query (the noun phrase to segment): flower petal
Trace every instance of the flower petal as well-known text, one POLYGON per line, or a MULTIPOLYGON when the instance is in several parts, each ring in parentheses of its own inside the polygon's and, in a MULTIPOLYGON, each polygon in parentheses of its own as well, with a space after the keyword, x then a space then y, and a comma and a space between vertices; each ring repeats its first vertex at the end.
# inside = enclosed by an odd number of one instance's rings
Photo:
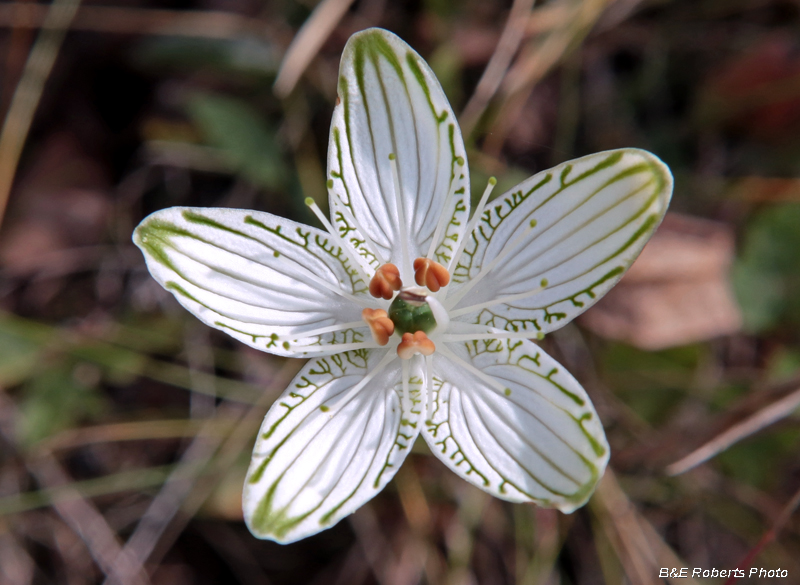
POLYGON ((155 279, 175 296, 180 303, 208 325, 222 330, 250 346, 280 355, 299 356, 305 351, 318 350, 320 345, 331 345, 328 353, 339 353, 341 344, 371 342, 369 331, 361 319, 360 299, 368 299, 367 286, 352 267, 351 262, 327 233, 265 213, 231 209, 176 208, 156 212, 144 220, 134 233, 134 241, 144 253, 148 268, 155 279), (360 325, 313 335, 314 330, 327 329, 352 322, 360 325))
POLYGON ((667 167, 652 154, 636 149, 622 149, 583 157, 533 176, 490 204, 470 237, 454 274, 454 286, 446 307, 454 310, 459 320, 490 325, 500 329, 546 333, 562 326, 592 305, 619 280, 635 259, 664 216, 672 193, 672 177, 667 167), (547 286, 542 290, 543 278, 547 286))
POLYGON ((422 433, 432 451, 451 469, 466 480, 494 496, 514 502, 533 502, 569 513, 586 502, 603 473, 609 457, 609 450, 600 421, 584 390, 568 372, 533 343, 525 339, 447 345, 448 351, 435 353, 433 365, 432 404, 422 433))
MULTIPOLYGON (((385 30, 369 29, 352 36, 345 47, 340 67, 337 105, 334 111, 329 142, 328 166, 330 203, 333 219, 342 234, 377 265, 376 260, 368 251, 369 243, 364 243, 364 234, 378 249, 379 254, 405 271, 411 268, 402 266, 401 241, 408 238, 410 260, 428 254, 432 238, 436 235, 435 254, 440 262, 446 262, 464 225, 467 213, 469 180, 464 145, 456 119, 436 77, 422 58, 402 40, 385 30), (396 156, 403 206, 399 210, 389 160, 390 152, 396 156), (441 218, 443 227, 436 230, 441 218)), ((402 272, 403 281, 411 280, 412 275, 402 272)))
POLYGON ((269 411, 260 430, 244 489, 243 504, 246 523, 254 535, 284 543, 295 541, 330 527, 375 496, 394 475, 411 448, 419 431, 422 378, 417 368, 411 372, 408 397, 403 397, 400 362, 392 352, 378 350, 352 352, 310 361, 269 411))

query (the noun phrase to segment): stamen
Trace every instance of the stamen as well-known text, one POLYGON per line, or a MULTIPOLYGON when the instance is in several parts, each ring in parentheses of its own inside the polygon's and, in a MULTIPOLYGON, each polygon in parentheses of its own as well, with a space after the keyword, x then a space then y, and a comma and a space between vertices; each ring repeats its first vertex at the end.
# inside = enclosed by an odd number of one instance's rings
POLYGON ((537 223, 536 219, 531 219, 521 233, 510 243, 505 246, 498 256, 481 269, 479 273, 456 292, 455 296, 448 300, 447 306, 451 308, 457 304, 480 280, 517 248, 518 245, 523 242, 531 231, 536 227, 537 223))
POLYGON ((418 258, 413 262, 413 267, 415 271, 415 281, 420 286, 425 286, 432 292, 438 292, 440 288, 449 284, 450 280, 450 275, 448 270, 439 263, 427 258, 418 258))
POLYGON ((400 358, 404 360, 408 360, 418 353, 423 355, 428 356, 434 353, 436 349, 435 345, 427 336, 423 331, 418 331, 414 333, 404 333, 401 341, 397 348, 397 353, 400 358))
POLYGON ((494 378, 486 374, 471 364, 462 359, 445 347, 442 347, 439 352, 452 361, 460 365, 465 369, 469 371, 492 388, 506 396, 510 396, 510 389, 504 386, 494 378))
POLYGON ((311 197, 307 197, 305 200, 306 205, 310 208, 325 227, 331 236, 348 257, 364 282, 368 283, 370 279, 367 275, 367 271, 371 268, 362 264, 363 259, 358 253, 354 254, 352 246, 347 245, 343 239, 338 234, 326 216, 325 216, 311 197))
POLYGON ((402 409, 404 414, 410 415, 411 403, 409 392, 409 360, 402 360, 402 390, 403 394, 402 399, 402 409))
POLYGON ((445 342, 456 342, 469 341, 479 339, 530 339, 535 338, 540 340, 544 338, 544 333, 541 331, 510 331, 493 327, 486 325, 453 321, 450 326, 448 332, 441 337, 445 342))
POLYGON ((295 265, 302 267, 304 270, 304 276, 315 283, 342 297, 350 300, 355 303, 363 306, 368 304, 372 304, 371 300, 365 297, 358 297, 327 281, 314 274, 306 267, 295 261, 295 265))
POLYGON ((436 330, 440 332, 446 331, 450 323, 450 318, 447 311, 444 307, 435 297, 428 295, 425 299, 431 311, 436 322, 436 330))
POLYGON ((432 356, 425 356, 426 376, 426 393, 427 401, 425 415, 425 420, 428 421, 432 420, 433 398, 432 362, 432 356))
POLYGON ((399 228, 398 233, 401 244, 401 250, 402 268, 406 275, 410 275, 412 271, 411 269, 410 258, 407 239, 405 234, 412 232, 406 223, 405 212, 397 167, 396 156, 394 153, 390 153, 389 158, 398 214, 398 222, 399 228))
POLYGON ((402 281, 400 277, 399 269, 393 264, 389 263, 380 266, 369 283, 369 292, 374 297, 389 300, 393 297, 395 291, 402 289, 402 281))
POLYGON ((500 304, 507 303, 530 297, 543 291, 548 285, 547 279, 542 279, 540 287, 532 290, 521 293, 498 298, 482 303, 450 311, 449 314, 451 318, 500 304))
POLYGON ((488 330, 479 331, 474 333, 460 334, 446 334, 441 337, 444 342, 453 342, 472 341, 478 339, 489 339, 493 340, 508 339, 530 339, 535 338, 540 340, 544 338, 543 332, 518 332, 498 330, 491 328, 488 330))
POLYGON ((330 353, 340 353, 353 350, 370 349, 379 349, 380 346, 372 343, 364 342, 358 343, 332 344, 313 346, 303 346, 301 350, 300 350, 303 355, 309 354, 330 353))
POLYGON ((364 325, 364 321, 359 321, 333 325, 326 327, 304 331, 297 331, 284 335, 275 337, 275 341, 296 340, 301 338, 321 335, 326 333, 342 331, 348 329, 363 327, 364 325))
MULTIPOLYGON (((363 380, 346 392, 345 396, 337 401, 334 409, 328 408, 327 413, 332 416, 342 410, 352 399, 355 395, 390 363, 395 357, 391 351, 387 351, 376 367, 365 376, 363 380)), ((321 408, 327 406, 323 404, 321 408)))
MULTIPOLYGON (((451 219, 446 213, 441 213, 438 223, 431 241, 427 255, 426 255, 428 259, 433 259, 436 250, 438 246, 437 243, 442 236, 442 233, 451 219)), ((455 194, 457 183, 454 178, 447 195, 443 206, 443 210, 447 210, 450 209, 451 202, 455 194)), ((459 157, 462 165, 464 160, 460 157, 459 157)))
POLYGON ((459 241, 458 246, 448 266, 448 270, 452 276, 467 242, 482 214, 486 203, 497 182, 495 177, 490 177, 486 188, 464 233, 459 241))
POLYGON ((336 210, 341 213, 345 218, 345 220, 353 224, 365 241, 367 247, 381 265, 385 264, 386 262, 383 258, 377 245, 372 240, 356 218, 349 210, 339 195, 334 192, 333 195, 338 199, 341 204, 336 210))
POLYGON ((375 309, 365 308, 362 312, 363 319, 369 327, 373 338, 378 345, 383 346, 387 345, 389 338, 394 332, 394 323, 389 319, 386 311, 381 309, 375 309))

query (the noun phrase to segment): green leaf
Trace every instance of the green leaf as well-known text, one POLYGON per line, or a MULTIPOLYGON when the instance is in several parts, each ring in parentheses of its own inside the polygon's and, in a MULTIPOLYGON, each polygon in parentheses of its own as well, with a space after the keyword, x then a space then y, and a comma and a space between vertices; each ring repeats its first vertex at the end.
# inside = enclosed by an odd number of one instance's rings
POLYGON ((17 422, 21 443, 32 444, 59 431, 72 427, 89 418, 100 415, 104 411, 105 401, 94 384, 99 380, 100 372, 93 366, 83 363, 71 368, 66 364, 46 369, 33 378, 24 388, 20 409, 21 419, 17 422), (86 380, 96 375, 98 380, 86 380))
POLYGON ((233 166, 246 178, 258 186, 274 190, 282 190, 286 185, 287 177, 275 129, 253 108, 245 102, 234 98, 209 94, 195 94, 187 104, 188 113, 209 144, 220 149, 227 160, 233 166))
POLYGON ((201 69, 205 75, 210 71, 217 71, 229 77, 232 73, 249 77, 255 81, 261 81, 274 76, 280 63, 280 54, 276 47, 256 38, 212 39, 167 37, 147 39, 136 48, 134 59, 141 66, 147 68, 174 68, 185 72, 186 69, 201 69))
POLYGON ((742 309, 746 329, 752 332, 764 331, 782 324, 800 325, 800 242, 800 204, 784 204, 767 208, 756 215, 750 223, 745 234, 742 251, 734 266, 732 273, 734 288, 742 309))

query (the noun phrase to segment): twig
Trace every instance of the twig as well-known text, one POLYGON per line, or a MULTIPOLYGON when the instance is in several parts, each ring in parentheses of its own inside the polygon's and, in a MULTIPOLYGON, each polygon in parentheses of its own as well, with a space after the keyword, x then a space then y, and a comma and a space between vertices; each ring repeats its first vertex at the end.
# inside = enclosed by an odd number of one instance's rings
MULTIPOLYGON (((752 548, 741 562, 736 566, 743 571, 749 568, 758 555, 769 543, 776 539, 779 532, 800 505, 800 489, 793 496, 782 510, 772 525, 762 536, 758 543, 752 548)), ((735 574, 727 579, 724 585, 733 585, 738 578, 735 574)))
POLYGON ((465 137, 469 136, 492 98, 499 87, 521 42, 529 21, 528 15, 533 7, 535 0, 515 0, 510 11, 506 24, 497 46, 484 71, 473 94, 465 107, 460 120, 462 131, 465 137))
POLYGON ((282 63, 273 87, 274 93, 280 98, 284 98, 289 95, 312 60, 347 11, 354 0, 323 0, 317 6, 298 32, 288 49, 282 63))
POLYGON ((668 466, 665 470, 666 474, 672 476, 678 475, 687 471, 720 453, 739 441, 779 420, 788 416, 800 406, 800 388, 782 399, 762 409, 751 416, 730 428, 680 460, 668 466))
POLYGON ((46 82, 51 72, 63 40, 79 6, 81 0, 55 0, 50 6, 43 21, 41 30, 32 48, 27 60, 20 80, 15 91, 0 134, 0 224, 1 226, 19 160, 46 82))

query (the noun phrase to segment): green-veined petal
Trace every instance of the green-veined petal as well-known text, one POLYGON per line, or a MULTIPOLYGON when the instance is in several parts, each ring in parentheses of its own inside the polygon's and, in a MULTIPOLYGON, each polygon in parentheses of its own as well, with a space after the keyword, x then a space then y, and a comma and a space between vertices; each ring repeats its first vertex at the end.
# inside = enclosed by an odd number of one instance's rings
POLYGON ((403 396, 400 360, 386 349, 345 353, 310 361, 269 411, 259 433, 244 489, 243 504, 246 521, 253 535, 285 543, 295 541, 330 527, 374 497, 396 473, 418 435, 421 422, 422 378, 416 369, 411 369, 408 397, 403 396))
POLYGON ((609 456, 609 450, 601 424, 584 390, 568 372, 528 339, 448 344, 445 352, 436 351, 433 362, 432 404, 422 433, 433 452, 458 475, 494 496, 514 502, 533 502, 569 513, 586 502, 603 473, 609 456))
POLYGON ((155 279, 175 296, 180 303, 208 325, 222 330, 250 346, 280 355, 295 356, 330 345, 330 353, 341 352, 340 345, 372 341, 369 332, 361 321, 360 306, 353 299, 369 299, 364 281, 352 267, 352 263, 327 233, 265 213, 244 210, 188 208, 175 207, 156 212, 145 219, 135 231, 134 241, 144 253, 148 268, 155 279), (348 323, 359 324, 342 330, 313 333, 348 323))
MULTIPOLYGON (((463 140, 453 112, 435 76, 422 58, 397 36, 384 30, 371 29, 352 35, 345 48, 339 72, 338 104, 334 110, 329 143, 328 166, 330 202, 334 222, 346 237, 366 251, 362 229, 378 249, 384 260, 395 263, 402 271, 401 239, 408 240, 410 259, 428 254, 432 238, 436 235, 435 253, 440 262, 446 262, 464 225, 467 212, 469 179, 463 140), (395 154, 403 200, 402 210, 398 208, 389 159, 390 152, 395 154), (441 217, 443 226, 437 230, 441 217)), ((411 274, 401 274, 404 282, 411 280, 411 274)))
POLYGON ((619 280, 635 259, 664 216, 672 193, 672 177, 667 167, 652 154, 636 149, 623 149, 586 156, 537 174, 489 204, 469 239, 454 275, 455 283, 446 304, 459 320, 489 324, 495 328, 544 333, 559 328, 592 305, 619 280))

